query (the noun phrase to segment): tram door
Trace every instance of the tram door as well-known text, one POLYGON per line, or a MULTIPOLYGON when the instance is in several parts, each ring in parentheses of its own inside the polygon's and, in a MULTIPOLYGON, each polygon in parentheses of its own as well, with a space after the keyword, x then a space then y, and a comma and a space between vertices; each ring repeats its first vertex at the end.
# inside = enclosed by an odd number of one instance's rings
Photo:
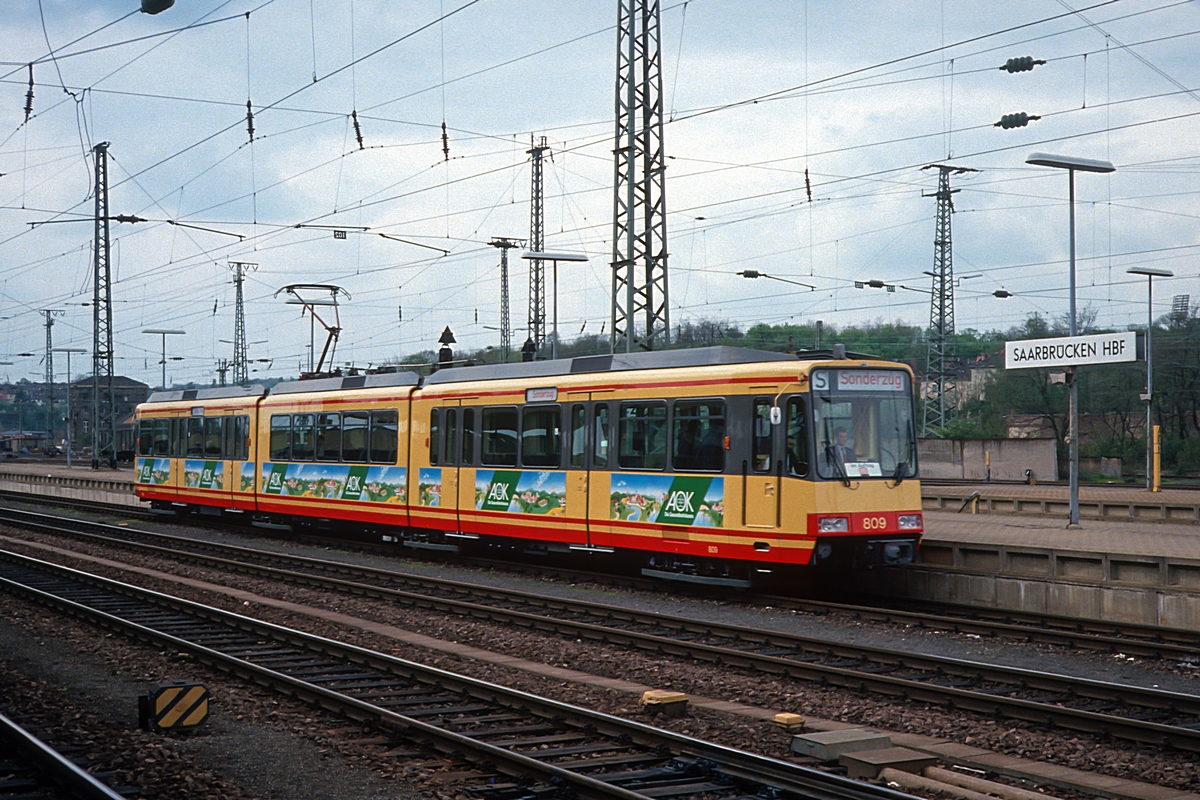
POLYGON ((770 419, 771 398, 760 397, 753 400, 751 423, 752 439, 751 459, 743 471, 744 525, 750 528, 777 528, 779 521, 779 514, 781 482, 773 456, 776 433, 770 419))
MULTIPOLYGON (((442 410, 442 426, 443 446, 441 450, 442 460, 440 505, 445 517, 443 523, 448 531, 461 532, 461 509, 463 504, 460 495, 460 469, 461 459, 460 446, 462 433, 461 424, 462 409, 458 400, 447 400, 442 410)), ((473 497, 469 507, 474 508, 473 497)), ((474 487, 466 487, 472 491, 474 487)))
POLYGON ((584 543, 591 546, 589 513, 590 507, 589 501, 591 485, 588 452, 589 448, 588 411, 589 392, 572 392, 566 394, 564 406, 568 436, 568 449, 566 480, 565 515, 570 526, 583 525, 582 536, 584 543))

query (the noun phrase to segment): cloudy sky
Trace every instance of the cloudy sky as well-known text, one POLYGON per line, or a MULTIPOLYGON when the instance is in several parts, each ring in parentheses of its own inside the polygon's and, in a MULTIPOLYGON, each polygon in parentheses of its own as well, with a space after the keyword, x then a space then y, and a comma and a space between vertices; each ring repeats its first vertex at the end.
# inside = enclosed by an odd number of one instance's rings
MULTIPOLYGON (((138 0, 7 0, 0 28, 0 351, 11 379, 43 375, 41 309, 57 309, 54 346, 91 348, 92 146, 110 141, 110 214, 136 214, 147 222, 113 225, 114 325, 118 372, 158 385, 161 340, 143 328, 183 328, 168 344, 169 382, 210 382, 218 359, 231 357, 235 307, 229 261, 256 262, 245 289, 249 352, 261 374, 292 375, 308 360, 309 320, 275 293, 287 283, 335 284, 345 288, 337 362, 366 366, 432 346, 447 324, 464 346, 498 343, 499 255, 489 238, 529 236, 529 138, 545 136, 554 154, 545 171, 546 248, 587 253, 590 262, 560 268, 561 333, 599 332, 609 317, 616 2, 528 0, 183 0, 157 17, 138 13, 138 0), (32 115, 25 119, 30 62, 34 62, 32 115), (246 100, 253 108, 254 140, 247 131, 246 100)), ((1033 150, 1111 160, 1117 172, 1077 177, 1079 297, 1101 324, 1121 327, 1145 321, 1145 280, 1124 273, 1136 265, 1174 270, 1177 278, 1156 283, 1155 314, 1166 314, 1175 294, 1199 295, 1200 5, 1164 0, 958 2, 666 1, 662 13, 671 320, 719 319, 741 323, 822 320, 839 326, 881 320, 927 325, 935 217, 936 162, 979 170, 955 177, 953 232, 958 328, 1003 329, 1036 312, 1055 318, 1067 311, 1067 175, 1023 163, 1033 150), (997 69, 1010 58, 1029 55, 1048 63, 1018 74, 997 69), (1016 111, 1042 118, 1005 131, 992 123, 1016 111), (738 277, 747 268, 818 288, 738 277), (853 287, 872 278, 896 285, 896 292, 853 287)), ((526 325, 527 267, 512 253, 513 325, 526 325)), ((88 356, 73 360, 76 376, 91 370, 88 356)))

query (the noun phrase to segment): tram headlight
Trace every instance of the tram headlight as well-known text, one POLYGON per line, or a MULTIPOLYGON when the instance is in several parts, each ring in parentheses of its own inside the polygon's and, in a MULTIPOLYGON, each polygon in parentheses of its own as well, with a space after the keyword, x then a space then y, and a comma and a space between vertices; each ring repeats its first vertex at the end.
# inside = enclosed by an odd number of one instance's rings
POLYGON ((922 514, 902 514, 897 517, 898 527, 903 530, 917 530, 923 527, 922 514))
POLYGON ((849 532, 849 517, 823 517, 818 520, 818 532, 823 533, 845 533, 849 532))

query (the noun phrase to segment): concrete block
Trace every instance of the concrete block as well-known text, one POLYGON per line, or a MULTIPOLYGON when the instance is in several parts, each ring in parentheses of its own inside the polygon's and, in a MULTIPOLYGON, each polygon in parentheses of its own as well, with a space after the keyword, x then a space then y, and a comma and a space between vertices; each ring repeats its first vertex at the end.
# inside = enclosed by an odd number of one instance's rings
POLYGON ((1048 584, 1042 581, 1018 579, 996 579, 996 607, 1011 610, 1038 613, 1045 613, 1047 605, 1048 584))
POLYGON ((775 715, 773 719, 775 725, 784 730, 790 732, 797 732, 803 729, 805 721, 803 716, 793 713, 787 712, 783 712, 775 715))
POLYGON ((1035 552, 1006 550, 1007 562, 1006 571, 1022 575, 1049 576, 1051 572, 1051 560, 1049 552, 1035 552))
POLYGON ((662 690, 648 690, 643 693, 640 699, 640 704, 646 712, 652 715, 660 713, 667 717, 677 717, 683 715, 686 711, 689 697, 684 693, 662 690))
POLYGON ((1158 601, 1156 592, 1137 589, 1118 589, 1104 588, 1101 592, 1101 619, 1147 625, 1158 625, 1158 601))
POLYGON ((1001 555, 999 549, 984 549, 963 547, 960 551, 961 566, 966 569, 976 570, 984 572, 994 573, 1000 571, 1001 555))
POLYGON ((1200 595, 1161 594, 1158 597, 1158 625, 1191 631, 1200 630, 1200 595))
POLYGON ((1155 560, 1140 559, 1136 560, 1114 556, 1110 556, 1109 561, 1110 580, 1156 587, 1162 585, 1164 572, 1162 562, 1155 560))
POLYGON ((1098 556, 1073 556, 1058 554, 1056 558, 1056 574, 1060 577, 1072 580, 1102 581, 1106 578, 1103 558, 1098 556))
POLYGON ((1080 586, 1069 583, 1048 583, 1046 587, 1046 612, 1052 614, 1061 614, 1071 617, 1082 617, 1086 619, 1100 619, 1100 586, 1080 586))
POLYGON ((861 729, 846 729, 798 735, 793 737, 790 748, 795 753, 827 762, 837 761, 842 755, 859 751, 878 751, 892 748, 889 736, 861 729))
POLYGON ((995 585, 996 581, 994 577, 983 575, 951 574, 949 578, 950 601, 960 603, 994 605, 996 597, 995 585))
POLYGON ((868 780, 876 778, 883 769, 890 768, 917 774, 927 767, 935 765, 938 759, 928 754, 900 747, 842 753, 838 759, 839 763, 847 768, 848 776, 853 779, 868 780))

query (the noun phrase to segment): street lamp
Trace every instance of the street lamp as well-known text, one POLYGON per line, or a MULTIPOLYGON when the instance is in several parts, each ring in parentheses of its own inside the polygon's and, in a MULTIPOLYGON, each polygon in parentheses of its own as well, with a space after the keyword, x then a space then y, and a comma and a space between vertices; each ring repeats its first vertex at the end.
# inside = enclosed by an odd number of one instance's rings
POLYGON ((71 467, 71 459, 73 438, 72 434, 73 418, 71 397, 72 393, 71 372, 71 353, 84 353, 89 352, 85 349, 81 348, 53 348, 53 352, 65 353, 67 357, 67 412, 68 416, 67 425, 67 456, 66 465, 69 470, 71 467))
MULTIPOLYGON (((1070 246, 1069 253, 1070 263, 1069 286, 1069 332, 1072 337, 1077 336, 1075 217, 1074 201, 1075 197, 1075 171, 1109 174, 1115 171, 1115 167, 1107 161, 1034 152, 1025 160, 1028 164, 1068 170, 1069 180, 1069 226, 1070 246)), ((1069 472, 1069 526, 1079 525, 1079 496, 1078 401, 1077 384, 1074 366, 1067 372, 1070 376, 1069 405, 1069 430, 1068 434, 1070 463, 1069 472)))
POLYGON ((543 252, 529 251, 522 253, 522 258, 526 260, 552 261, 552 279, 553 309, 551 359, 557 359, 558 334, 557 293, 557 265, 558 261, 575 262, 588 262, 586 254, 558 252, 543 252))
POLYGON ((789 279, 778 277, 755 270, 748 270, 739 271, 737 274, 747 279, 765 278, 801 286, 808 288, 812 291, 816 290, 815 286, 805 283, 789 279))
POLYGON ((1152 380, 1152 341, 1153 319, 1153 277, 1159 277, 1166 278, 1173 277, 1174 273, 1169 270, 1147 267, 1133 267, 1126 270, 1127 274, 1140 275, 1146 276, 1148 280, 1148 318, 1146 338, 1147 388, 1144 397, 1147 413, 1146 433, 1147 455, 1147 465, 1146 482, 1148 490, 1155 491, 1152 472, 1153 468, 1152 414, 1153 391, 1152 380))
POLYGON ((162 335, 162 389, 166 391, 166 366, 167 362, 165 345, 166 335, 184 335, 186 331, 175 329, 161 329, 155 328, 153 329, 144 329, 142 333, 147 334, 162 335))

